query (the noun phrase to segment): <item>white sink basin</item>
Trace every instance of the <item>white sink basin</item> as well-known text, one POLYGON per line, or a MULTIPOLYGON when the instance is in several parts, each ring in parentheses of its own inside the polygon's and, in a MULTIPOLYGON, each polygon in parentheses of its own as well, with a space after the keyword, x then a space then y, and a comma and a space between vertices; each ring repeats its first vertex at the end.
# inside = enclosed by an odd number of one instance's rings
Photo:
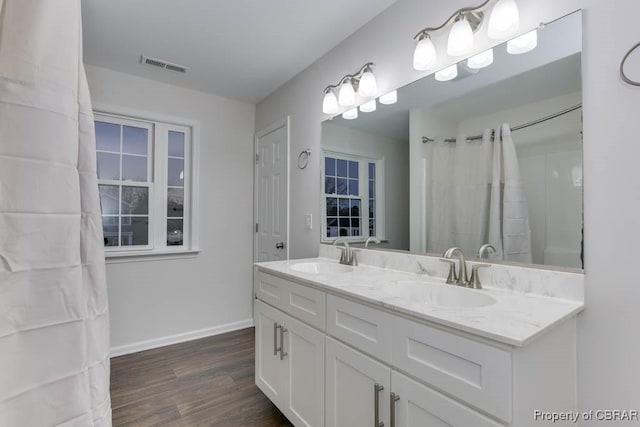
POLYGON ((481 290, 468 289, 452 285, 442 284, 438 284, 416 281, 400 281, 393 283, 384 285, 381 290, 387 294, 409 300, 422 302, 426 304, 444 307, 469 308, 489 306, 495 304, 496 300, 491 296, 486 294, 481 290))
POLYGON ((311 274, 337 274, 346 273, 354 271, 354 267, 346 265, 334 263, 324 262, 304 262, 306 263, 293 264, 290 268, 295 271, 311 274))

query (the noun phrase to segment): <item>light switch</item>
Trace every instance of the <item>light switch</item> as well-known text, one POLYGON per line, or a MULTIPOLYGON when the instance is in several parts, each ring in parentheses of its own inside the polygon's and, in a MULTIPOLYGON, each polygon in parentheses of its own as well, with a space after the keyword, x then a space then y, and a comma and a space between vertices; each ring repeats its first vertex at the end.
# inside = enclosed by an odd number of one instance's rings
POLYGON ((307 230, 312 230, 312 215, 311 213, 307 213, 304 215, 305 221, 305 226, 307 230))

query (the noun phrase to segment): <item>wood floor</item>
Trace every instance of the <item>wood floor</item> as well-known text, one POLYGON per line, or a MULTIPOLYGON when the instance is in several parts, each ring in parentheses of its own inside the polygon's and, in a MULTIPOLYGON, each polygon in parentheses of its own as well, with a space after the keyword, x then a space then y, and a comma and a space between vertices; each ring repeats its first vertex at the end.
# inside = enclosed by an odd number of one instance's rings
POLYGON ((119 357, 111 359, 111 392, 114 426, 218 426, 223 427, 292 426, 254 384, 254 328, 239 331, 119 357))

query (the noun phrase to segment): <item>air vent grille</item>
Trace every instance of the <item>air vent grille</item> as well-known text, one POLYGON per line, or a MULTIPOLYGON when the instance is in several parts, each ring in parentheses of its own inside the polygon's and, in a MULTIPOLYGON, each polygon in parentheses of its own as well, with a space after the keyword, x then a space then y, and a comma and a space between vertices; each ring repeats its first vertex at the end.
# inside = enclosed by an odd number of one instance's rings
POLYGON ((146 56, 142 55, 141 58, 141 64, 146 65, 157 67, 172 71, 181 73, 185 73, 189 68, 184 66, 172 63, 159 59, 146 56))

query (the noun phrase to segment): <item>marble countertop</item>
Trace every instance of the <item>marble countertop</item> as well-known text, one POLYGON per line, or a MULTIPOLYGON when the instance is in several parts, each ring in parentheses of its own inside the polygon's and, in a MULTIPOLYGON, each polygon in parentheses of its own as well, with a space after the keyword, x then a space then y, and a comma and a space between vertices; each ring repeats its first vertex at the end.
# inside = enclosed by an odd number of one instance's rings
POLYGON ((308 273, 297 271, 293 267, 297 264, 315 262, 339 265, 336 260, 327 258, 310 258, 293 260, 256 263, 257 268, 261 271, 313 286, 334 294, 346 296, 413 317, 449 327, 506 344, 514 346, 524 346, 557 324, 574 316, 584 308, 584 302, 496 288, 485 284, 483 290, 461 289, 461 291, 481 293, 492 297, 497 301, 493 304, 481 307, 449 307, 429 304, 415 292, 409 297, 400 297, 389 291, 397 282, 413 284, 419 290, 420 283, 425 283, 425 288, 437 286, 452 286, 445 283, 444 278, 428 277, 412 273, 367 265, 360 265, 346 272, 308 273))

